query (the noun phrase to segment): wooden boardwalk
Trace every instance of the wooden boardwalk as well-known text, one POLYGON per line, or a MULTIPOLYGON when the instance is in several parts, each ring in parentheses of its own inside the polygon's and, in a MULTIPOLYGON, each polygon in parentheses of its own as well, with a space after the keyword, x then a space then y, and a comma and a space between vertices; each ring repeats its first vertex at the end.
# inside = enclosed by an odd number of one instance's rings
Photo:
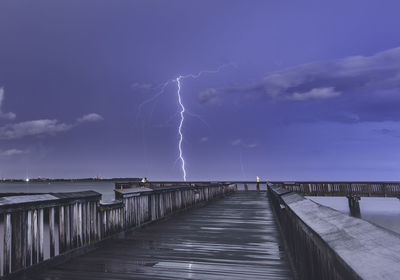
POLYGON ((265 193, 255 193, 236 193, 217 201, 209 202, 206 206, 182 212, 168 219, 128 233, 123 238, 110 240, 102 247, 84 255, 77 257, 66 263, 32 274, 21 276, 20 279, 73 280, 124 279, 241 279, 291 279, 291 272, 284 252, 273 216, 265 193))

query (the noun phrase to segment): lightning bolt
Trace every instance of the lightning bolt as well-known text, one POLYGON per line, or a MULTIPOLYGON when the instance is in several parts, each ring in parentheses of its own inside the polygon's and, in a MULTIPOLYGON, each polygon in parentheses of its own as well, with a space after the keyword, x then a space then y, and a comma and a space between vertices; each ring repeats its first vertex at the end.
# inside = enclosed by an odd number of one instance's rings
POLYGON ((186 78, 190 78, 195 79, 199 78, 200 76, 204 74, 209 74, 218 73, 222 70, 221 69, 228 66, 232 66, 232 62, 231 64, 225 64, 220 66, 215 70, 205 70, 201 71, 196 74, 179 75, 175 80, 177 84, 177 91, 178 101, 180 108, 180 119, 178 129, 179 140, 178 142, 179 158, 181 162, 181 167, 183 175, 183 180, 186 181, 186 174, 187 174, 185 166, 185 162, 183 154, 183 149, 182 145, 184 136, 183 138, 182 128, 184 123, 185 117, 184 119, 185 108, 183 103, 181 94, 182 80, 186 78))
MULTIPOLYGON (((152 97, 146 100, 140 104, 138 109, 137 120, 139 116, 143 106, 149 103, 154 101, 165 92, 166 87, 172 82, 175 82, 177 85, 177 93, 179 108, 179 115, 180 117, 178 129, 178 135, 179 139, 178 144, 179 156, 177 160, 181 160, 181 167, 183 175, 183 180, 186 181, 187 179, 187 174, 185 166, 185 161, 183 153, 183 145, 184 137, 182 129, 184 124, 185 117, 185 113, 189 113, 183 104, 181 92, 183 80, 187 78, 197 79, 204 74, 211 74, 218 73, 224 68, 228 66, 232 66, 237 68, 236 64, 230 63, 228 64, 224 64, 220 66, 214 70, 205 70, 201 71, 196 74, 192 74, 180 75, 175 78, 176 79, 169 80, 164 83, 157 86, 160 90, 152 97)), ((195 117, 199 118, 204 122, 199 116, 191 114, 195 117)))
POLYGON ((185 182, 186 180, 186 176, 185 161, 183 155, 182 145, 183 139, 182 129, 184 120, 184 116, 185 108, 182 102, 181 93, 181 79, 185 77, 180 75, 180 76, 176 78, 176 82, 178 87, 177 93, 178 97, 178 101, 180 108, 180 120, 178 128, 179 140, 178 145, 179 153, 179 157, 181 161, 181 166, 183 174, 183 178, 185 182))

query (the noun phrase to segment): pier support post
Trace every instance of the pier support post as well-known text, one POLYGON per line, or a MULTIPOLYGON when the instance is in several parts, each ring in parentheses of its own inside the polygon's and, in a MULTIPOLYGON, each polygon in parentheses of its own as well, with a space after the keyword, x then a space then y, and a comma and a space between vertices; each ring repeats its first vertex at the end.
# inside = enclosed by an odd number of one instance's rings
POLYGON ((348 198, 348 202, 351 216, 359 218, 361 217, 361 215, 359 201, 361 198, 358 196, 352 195, 348 195, 347 198, 348 198))
POLYGON ((260 192, 260 184, 261 183, 257 182, 256 187, 257 192, 260 192))
POLYGON ((245 190, 247 193, 248 189, 248 184, 247 183, 245 184, 244 185, 245 190))

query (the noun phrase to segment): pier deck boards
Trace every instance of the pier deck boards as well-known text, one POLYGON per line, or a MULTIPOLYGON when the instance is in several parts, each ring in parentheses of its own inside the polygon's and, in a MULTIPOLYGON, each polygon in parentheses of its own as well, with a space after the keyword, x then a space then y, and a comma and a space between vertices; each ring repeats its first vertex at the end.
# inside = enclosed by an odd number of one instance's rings
POLYGON ((291 272, 282 247, 278 231, 265 193, 235 193, 223 199, 211 202, 202 207, 180 213, 170 218, 126 234, 124 238, 110 240, 102 247, 84 255, 77 257, 66 263, 42 271, 33 275, 24 275, 21 279, 37 280, 35 279, 58 280, 83 279, 87 280, 110 279, 212 279, 291 279, 291 272))

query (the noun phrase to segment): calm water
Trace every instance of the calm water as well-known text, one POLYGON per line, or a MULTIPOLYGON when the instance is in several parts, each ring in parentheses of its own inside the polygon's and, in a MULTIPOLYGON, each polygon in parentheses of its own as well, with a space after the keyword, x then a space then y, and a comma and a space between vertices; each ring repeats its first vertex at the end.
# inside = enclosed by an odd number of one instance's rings
MULTIPOLYGON (((363 219, 396 232, 400 234, 400 199, 396 198, 386 198, 362 197, 360 201, 361 217, 363 219)), ((332 208, 349 215, 350 213, 348 205, 347 197, 307 197, 310 199, 318 203, 332 208)))

